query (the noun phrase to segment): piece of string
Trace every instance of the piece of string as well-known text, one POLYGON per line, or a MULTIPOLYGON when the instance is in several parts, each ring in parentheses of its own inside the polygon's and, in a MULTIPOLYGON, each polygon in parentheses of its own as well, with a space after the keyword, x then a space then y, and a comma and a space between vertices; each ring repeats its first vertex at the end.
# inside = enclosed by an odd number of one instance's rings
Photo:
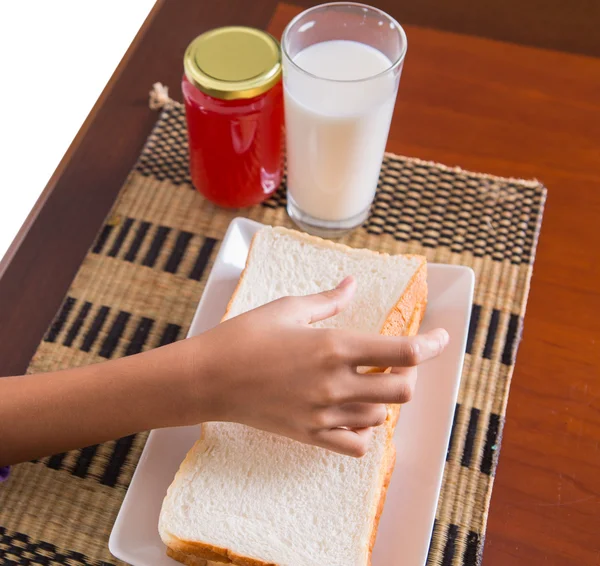
POLYGON ((149 108, 152 110, 159 110, 166 106, 171 100, 168 93, 168 87, 159 82, 153 84, 152 89, 149 94, 149 108))

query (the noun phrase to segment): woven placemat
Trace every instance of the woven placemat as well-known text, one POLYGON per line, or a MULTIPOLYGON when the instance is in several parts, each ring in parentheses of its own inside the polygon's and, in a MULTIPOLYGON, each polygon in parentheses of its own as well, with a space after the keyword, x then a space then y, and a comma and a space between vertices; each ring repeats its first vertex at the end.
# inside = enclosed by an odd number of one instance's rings
MULTIPOLYGON (((540 183, 493 177, 387 154, 371 216, 365 226, 345 238, 347 244, 395 253, 401 252, 422 253, 431 261, 471 266, 476 274, 476 288, 462 381, 429 556, 429 565, 476 565, 480 561, 489 504, 512 372, 521 330, 546 191, 540 183)), ((264 204, 238 213, 219 209, 203 199, 190 185, 187 168, 187 148, 184 114, 181 104, 168 102, 135 167, 128 178, 111 213, 80 268, 57 315, 31 362, 29 372, 41 372, 83 365, 132 354, 184 338, 226 228, 234 216, 242 214, 263 223, 290 225, 285 209, 285 191, 281 189, 264 204)), ((0 486, 0 556, 3 564, 118 564, 107 549, 107 539, 146 439, 145 433, 15 466, 10 479, 0 486)))

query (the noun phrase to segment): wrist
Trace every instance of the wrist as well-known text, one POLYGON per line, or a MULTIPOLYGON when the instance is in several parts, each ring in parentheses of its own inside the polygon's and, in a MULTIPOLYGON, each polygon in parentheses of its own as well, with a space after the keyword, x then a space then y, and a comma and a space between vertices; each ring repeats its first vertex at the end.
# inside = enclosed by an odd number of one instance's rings
POLYGON ((182 389, 185 393, 187 409, 186 414, 186 424, 197 424, 202 422, 223 420, 223 381, 220 372, 222 362, 215 353, 219 350, 211 340, 211 333, 203 334, 178 343, 181 347, 180 356, 182 367, 181 379, 182 383, 182 389))
POLYGON ((184 426, 193 425, 212 420, 219 420, 218 401, 219 396, 216 391, 218 384, 211 361, 210 348, 206 348, 204 335, 186 339, 171 345, 161 348, 160 357, 162 367, 158 372, 157 378, 161 383, 162 394, 160 402, 163 426, 184 426))
POLYGON ((129 410, 126 418, 136 430, 145 430, 188 425, 200 422, 197 418, 203 411, 194 382, 185 340, 134 356, 114 361, 114 373, 120 383, 121 395, 128 400, 125 411, 129 410))

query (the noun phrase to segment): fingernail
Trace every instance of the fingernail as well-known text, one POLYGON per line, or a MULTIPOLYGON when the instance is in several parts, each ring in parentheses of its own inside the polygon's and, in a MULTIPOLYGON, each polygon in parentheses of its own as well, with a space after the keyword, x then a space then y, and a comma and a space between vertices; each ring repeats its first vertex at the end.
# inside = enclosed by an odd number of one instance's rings
POLYGON ((445 347, 448 344, 449 340, 449 336, 448 332, 444 329, 439 329, 437 332, 440 349, 445 347))
POLYGON ((448 344, 449 340, 449 335, 445 329, 438 329, 430 339, 430 345, 434 351, 439 352, 448 344))

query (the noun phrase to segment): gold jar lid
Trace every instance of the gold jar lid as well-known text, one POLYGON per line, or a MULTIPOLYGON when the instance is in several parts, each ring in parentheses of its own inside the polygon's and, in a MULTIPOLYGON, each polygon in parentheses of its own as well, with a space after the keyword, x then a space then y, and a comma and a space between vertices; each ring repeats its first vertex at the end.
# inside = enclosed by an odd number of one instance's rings
POLYGON ((195 38, 187 48, 184 58, 184 69, 187 79, 202 91, 213 97, 226 100, 253 98, 267 91, 279 81, 281 76, 281 51, 279 42, 268 33, 253 28, 238 26, 230 26, 209 31, 195 38))

